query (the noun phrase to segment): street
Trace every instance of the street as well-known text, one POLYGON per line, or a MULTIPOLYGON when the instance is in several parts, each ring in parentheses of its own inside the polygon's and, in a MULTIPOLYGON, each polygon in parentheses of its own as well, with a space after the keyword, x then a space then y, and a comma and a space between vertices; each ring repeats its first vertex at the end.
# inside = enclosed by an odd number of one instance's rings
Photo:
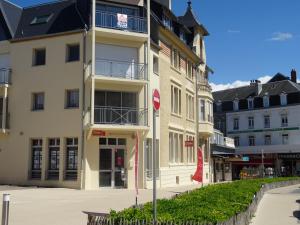
POLYGON ((251 225, 293 225, 300 224, 300 185, 292 186, 281 188, 271 190, 266 193, 260 203, 257 210, 256 215, 253 219, 251 225))
MULTIPOLYGON (((4 186, 0 186, 0 197, 1 195, 0 209, 2 209, 2 195, 5 193, 11 194, 10 212, 9 225, 83 225, 87 223, 87 216, 82 212, 84 211, 104 213, 108 213, 110 209, 121 210, 135 204, 135 190, 119 189, 104 189, 93 191, 86 191, 58 188, 24 188, 4 186)), ((158 190, 158 198, 168 198, 185 191, 202 187, 198 185, 191 186, 184 186, 173 188, 162 189, 158 190)), ((152 200, 152 190, 140 190, 139 197, 139 204, 148 202, 152 200)), ((1 220, 1 213, 0 215, 0 222, 1 220)))

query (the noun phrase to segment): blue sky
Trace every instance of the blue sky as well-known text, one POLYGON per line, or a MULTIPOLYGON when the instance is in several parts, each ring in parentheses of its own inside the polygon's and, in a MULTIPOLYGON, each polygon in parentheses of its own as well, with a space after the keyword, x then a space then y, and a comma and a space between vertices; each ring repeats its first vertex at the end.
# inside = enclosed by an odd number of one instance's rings
MULTIPOLYGON (((193 0, 193 10, 200 20, 207 28, 211 35, 206 38, 206 45, 208 64, 214 69, 215 74, 211 76, 211 81, 216 84, 222 84, 233 83, 239 85, 249 80, 272 75, 279 72, 289 75, 292 68, 294 68, 300 72, 300 0, 253 0, 249 1, 245 0, 193 0)), ((183 14, 186 9, 186 0, 173 0, 173 9, 177 15, 183 14)), ((49 2, 46 0, 11 0, 22 6, 38 3, 49 2)))

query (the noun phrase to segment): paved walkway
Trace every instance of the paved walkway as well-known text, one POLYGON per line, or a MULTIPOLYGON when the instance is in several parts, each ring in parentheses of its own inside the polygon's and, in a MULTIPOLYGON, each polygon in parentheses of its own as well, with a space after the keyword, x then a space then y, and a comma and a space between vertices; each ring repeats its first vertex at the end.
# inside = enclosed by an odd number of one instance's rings
MULTIPOLYGON (((66 189, 44 188, 22 188, 16 187, 0 186, 0 210, 2 209, 2 194, 7 193, 11 194, 10 218, 9 225, 85 225, 87 221, 87 217, 81 211, 100 212, 109 212, 110 209, 121 210, 135 204, 135 191, 131 190, 105 189, 94 191, 85 191, 66 189)), ((162 189, 158 191, 158 198, 168 198, 182 192, 201 187, 196 185, 194 186, 178 187, 174 188, 162 189)), ((139 203, 144 203, 152 200, 152 190, 140 190, 139 203)), ((0 211, 0 222, 2 216, 0 211)))
POLYGON ((253 219, 251 225, 300 225, 300 185, 296 185, 294 186, 286 187, 282 188, 274 189, 266 193, 265 194, 258 207, 256 215, 253 219))

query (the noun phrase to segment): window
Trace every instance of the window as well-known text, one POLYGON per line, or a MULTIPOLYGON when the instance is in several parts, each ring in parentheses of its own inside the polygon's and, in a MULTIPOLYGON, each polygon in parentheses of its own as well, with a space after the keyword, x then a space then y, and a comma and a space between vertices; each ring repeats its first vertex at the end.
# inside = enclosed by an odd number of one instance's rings
POLYGON ((265 115, 264 118, 264 128, 270 128, 270 116, 269 115, 265 115))
MULTIPOLYGON (((147 139, 146 141, 146 145, 145 162, 146 176, 148 180, 152 180, 153 174, 152 176, 153 160, 152 162, 153 156, 153 147, 152 149, 153 143, 153 139, 147 139)), ((156 177, 159 177, 159 141, 157 138, 156 143, 156 177)))
POLYGON ((282 114, 284 115, 281 115, 281 126, 284 127, 288 127, 288 116, 286 114, 282 114))
POLYGON ((32 149, 31 167, 31 179, 41 179, 42 160, 42 139, 34 139, 31 141, 32 149))
POLYGON ((33 52, 33 66, 38 66, 45 65, 46 63, 46 49, 44 48, 42 49, 34 49, 33 52))
POLYGON ((266 94, 263 98, 263 104, 265 108, 269 107, 269 96, 267 95, 266 94))
POLYGON ((159 74, 159 61, 158 57, 154 56, 153 57, 153 71, 155 74, 159 74))
POLYGON ((233 129, 235 130, 239 130, 239 119, 238 118, 234 118, 233 123, 233 129))
POLYGON ((240 139, 237 135, 237 137, 234 137, 234 143, 236 147, 239 147, 240 145, 240 139))
POLYGON ((271 140, 271 135, 265 135, 264 140, 265 145, 271 145, 272 141, 271 140))
POLYGON ((170 132, 169 135, 169 162, 172 163, 183 163, 183 136, 182 134, 170 132))
POLYGON ((180 39, 185 43, 187 43, 186 35, 185 32, 181 30, 180 33, 180 39))
POLYGON ((66 108, 79 108, 79 90, 67 90, 66 93, 66 108))
POLYGON ((166 26, 169 30, 173 31, 173 27, 171 19, 167 16, 165 15, 164 14, 162 19, 164 26, 166 26))
POLYGON ((249 136, 249 146, 255 146, 255 137, 253 136, 249 136))
POLYGON ((283 105, 281 106, 287 105, 287 94, 286 93, 282 93, 280 96, 281 105, 283 105))
POLYGON ((254 117, 248 117, 248 129, 254 129, 254 117))
POLYGON ((38 16, 33 19, 30 24, 31 25, 41 24, 46 23, 50 20, 53 15, 54 14, 48 14, 46 15, 38 16))
POLYGON ((213 103, 209 102, 208 102, 208 122, 209 122, 213 123, 213 103))
POLYGON ((171 112, 177 115, 181 115, 181 91, 178 87, 171 85, 171 112))
POLYGON ((33 93, 32 100, 32 110, 35 111, 44 110, 44 93, 33 93))
POLYGON ((287 134, 282 134, 282 144, 284 145, 288 144, 289 140, 289 135, 287 134))
POLYGON ((58 138, 54 138, 56 139, 49 139, 48 142, 48 151, 49 155, 48 160, 48 174, 47 178, 50 179, 59 179, 59 170, 60 152, 60 139, 58 138))
POLYGON ((205 121, 206 120, 205 115, 205 100, 200 100, 200 119, 201 121, 205 121))
POLYGON ((187 119, 194 120, 194 97, 192 95, 188 94, 186 94, 186 115, 187 119))
POLYGON ((253 98, 249 98, 248 101, 248 109, 253 109, 254 107, 254 99, 253 98))
POLYGON ((66 168, 65 179, 70 180, 77 180, 78 159, 78 138, 67 138, 66 141, 66 168))
MULTIPOLYGON (((185 147, 187 148, 187 162, 190 163, 195 163, 195 148, 194 146, 185 147)), ((193 144, 195 139, 193 136, 188 136, 187 134, 186 139, 186 140, 191 141, 193 141, 193 144)))
POLYGON ((179 62, 179 54, 177 49, 173 49, 172 52, 172 64, 176 69, 180 69, 179 62))
POLYGON ((73 44, 71 45, 67 45, 67 50, 66 61, 69 62, 79 61, 80 59, 80 45, 78 44, 73 44))
POLYGON ((235 99, 233 103, 233 107, 234 111, 238 111, 239 109, 239 100, 237 99, 235 99))
POLYGON ((192 80, 193 78, 193 66, 192 62, 188 61, 187 62, 187 74, 188 78, 192 80))

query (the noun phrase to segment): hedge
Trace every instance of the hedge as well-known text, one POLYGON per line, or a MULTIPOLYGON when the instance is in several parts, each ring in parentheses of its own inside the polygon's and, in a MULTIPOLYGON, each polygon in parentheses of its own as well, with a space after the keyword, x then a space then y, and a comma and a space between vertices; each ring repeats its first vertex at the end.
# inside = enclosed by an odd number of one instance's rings
MULTIPOLYGON (((210 223, 214 224, 225 221, 237 214, 246 210, 246 209, 251 203, 254 196, 260 189, 262 185, 268 183, 300 179, 293 177, 287 178, 273 178, 235 181, 230 183, 211 185, 182 194, 172 199, 162 199, 157 201, 157 220, 162 222, 169 221, 192 221, 204 223, 210 223)), ((132 207, 119 212, 111 211, 109 217, 110 219, 119 220, 124 219, 128 221, 137 220, 152 220, 152 204, 150 201, 139 208, 132 207)))

